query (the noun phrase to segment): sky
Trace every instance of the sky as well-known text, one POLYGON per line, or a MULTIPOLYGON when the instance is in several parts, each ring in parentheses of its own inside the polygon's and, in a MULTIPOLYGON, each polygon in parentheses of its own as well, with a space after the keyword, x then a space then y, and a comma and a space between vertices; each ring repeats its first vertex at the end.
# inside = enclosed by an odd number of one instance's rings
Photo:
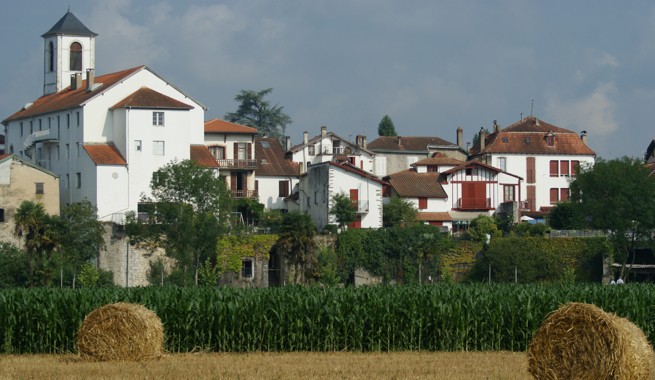
POLYGON ((285 130, 295 144, 301 142, 303 130, 315 137, 322 126, 353 142, 357 134, 366 135, 369 142, 377 138, 378 125, 384 115, 391 117, 399 136, 434 136, 456 143, 456 128, 462 127, 467 142, 483 127, 491 130, 495 119, 503 128, 529 115, 574 132, 587 131, 587 143, 601 158, 610 159, 625 156, 641 158, 655 135, 650 122, 655 106, 655 1, 597 1, 459 0, 242 0, 238 1, 174 0, 26 0, 1 2, 0 119, 4 119, 43 94, 43 35, 70 9, 96 36, 96 76, 144 64, 208 108, 204 119, 221 118, 239 107, 233 98, 242 90, 274 89, 265 99, 280 106, 294 121, 285 130))

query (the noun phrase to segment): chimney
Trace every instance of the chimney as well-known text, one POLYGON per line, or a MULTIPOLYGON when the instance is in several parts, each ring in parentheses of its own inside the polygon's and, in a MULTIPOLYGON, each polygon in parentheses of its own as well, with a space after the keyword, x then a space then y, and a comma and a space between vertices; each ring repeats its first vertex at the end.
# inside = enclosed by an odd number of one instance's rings
POLYGON ((363 149, 367 149, 367 140, 366 136, 362 136, 362 147, 363 149))
POLYGON ((309 132, 305 131, 303 133, 303 144, 306 145, 308 144, 308 133, 309 132))
POLYGON ((285 151, 288 152, 291 148, 291 140, 290 136, 285 136, 285 151))
POLYGON ((321 137, 325 137, 327 133, 327 127, 325 126, 321 126, 321 137))
POLYGON ((499 126, 496 119, 495 121, 494 119, 493 124, 493 129, 494 133, 498 133, 499 131, 499 126))
POLYGON ((459 128, 458 126, 456 134, 457 137, 456 142, 457 140, 457 145, 461 148, 463 148, 463 130, 460 126, 459 128))
POLYGON ((94 87, 94 69, 90 68, 86 70, 87 76, 87 83, 86 90, 88 91, 92 91, 94 87))
POLYGON ((397 136, 397 142, 399 146, 402 145, 402 141, 401 136, 397 136))
POLYGON ((70 77, 71 80, 70 85, 70 89, 72 90, 76 90, 77 88, 77 74, 71 74, 70 77))
POLYGON ((485 140, 486 138, 485 133, 483 128, 481 126, 479 133, 479 141, 480 151, 484 150, 486 141, 485 140))
POLYGON ((363 146, 362 145, 361 140, 362 136, 360 135, 356 135, 356 145, 359 147, 363 146))
POLYGON ((582 141, 582 142, 586 144, 587 136, 587 131, 585 130, 583 130, 580 135, 580 137, 582 141))
POLYGON ((471 142, 467 142, 466 145, 466 151, 469 152, 470 152, 471 144, 471 142))

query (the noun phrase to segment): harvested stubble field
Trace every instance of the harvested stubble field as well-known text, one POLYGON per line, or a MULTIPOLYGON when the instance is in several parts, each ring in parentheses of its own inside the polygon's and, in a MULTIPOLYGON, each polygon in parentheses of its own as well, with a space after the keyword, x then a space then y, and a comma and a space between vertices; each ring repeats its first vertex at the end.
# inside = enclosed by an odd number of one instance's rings
POLYGON ((525 353, 509 352, 418 352, 362 353, 343 352, 329 353, 200 353, 167 355, 159 360, 139 362, 85 362, 75 355, 0 355, 0 379, 160 379, 373 379, 447 379, 451 380, 478 379, 531 379, 527 369, 527 357, 525 353))

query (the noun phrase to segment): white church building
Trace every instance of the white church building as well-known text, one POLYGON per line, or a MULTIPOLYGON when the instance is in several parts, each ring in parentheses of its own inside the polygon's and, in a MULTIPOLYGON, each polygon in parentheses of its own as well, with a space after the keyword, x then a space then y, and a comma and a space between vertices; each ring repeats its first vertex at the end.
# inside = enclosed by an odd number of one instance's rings
POLYGON ((58 175, 60 179, 60 202, 61 206, 87 199, 97 206, 99 220, 120 222, 125 212, 130 210, 137 211, 141 195, 149 195, 152 172, 174 160, 184 160, 198 154, 197 150, 207 150, 204 144, 204 106, 144 65, 104 75, 95 75, 95 34, 69 11, 44 35, 44 75, 43 94, 4 120, 7 153, 13 153, 58 175))

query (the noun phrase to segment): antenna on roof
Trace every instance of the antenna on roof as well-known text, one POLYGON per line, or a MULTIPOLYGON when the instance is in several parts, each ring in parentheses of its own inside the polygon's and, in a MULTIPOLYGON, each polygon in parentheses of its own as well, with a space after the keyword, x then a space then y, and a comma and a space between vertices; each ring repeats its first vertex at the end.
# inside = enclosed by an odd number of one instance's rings
POLYGON ((520 119, 522 122, 523 118, 523 114, 521 111, 520 115, 520 119))
POLYGON ((531 111, 530 116, 533 116, 534 104, 534 97, 531 102, 531 111))

